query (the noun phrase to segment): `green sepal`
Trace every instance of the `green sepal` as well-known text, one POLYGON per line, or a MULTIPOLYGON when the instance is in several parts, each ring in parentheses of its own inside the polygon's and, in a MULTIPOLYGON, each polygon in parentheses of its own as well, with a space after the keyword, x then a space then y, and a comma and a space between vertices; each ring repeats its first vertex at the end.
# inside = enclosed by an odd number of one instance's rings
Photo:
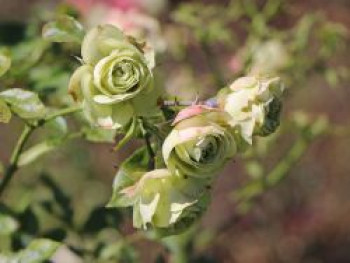
POLYGON ((127 159, 121 164, 119 170, 116 175, 113 184, 113 191, 112 196, 110 200, 107 205, 107 207, 125 207, 133 205, 133 200, 126 197, 126 195, 120 193, 121 190, 127 187, 134 185, 142 176, 148 169, 149 158, 146 147, 142 147, 137 150, 127 159))

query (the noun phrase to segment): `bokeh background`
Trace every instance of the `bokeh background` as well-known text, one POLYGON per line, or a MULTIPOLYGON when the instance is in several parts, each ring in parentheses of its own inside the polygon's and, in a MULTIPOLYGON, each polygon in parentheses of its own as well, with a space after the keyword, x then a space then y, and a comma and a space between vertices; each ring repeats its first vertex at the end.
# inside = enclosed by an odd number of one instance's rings
MULTIPOLYGON (((219 88, 250 72, 261 73, 269 72, 282 76, 287 86, 280 128, 274 137, 257 139, 253 149, 227 166, 216 182, 210 207, 196 227, 181 239, 181 248, 174 249, 169 240, 159 241, 138 236, 132 227, 131 212, 125 209, 108 211, 103 208, 111 194, 111 185, 119 163, 135 149, 139 143, 132 143, 118 153, 111 152, 112 144, 87 142, 79 139, 67 143, 20 170, 12 182, 3 202, 18 212, 19 235, 9 240, 0 235, 1 249, 21 249, 29 237, 47 237, 64 242, 66 246, 55 255, 52 262, 177 262, 272 263, 276 262, 331 263, 350 263, 350 128, 349 51, 350 1, 339 0, 205 1, 194 0, 188 1, 143 0, 135 1, 52 1, 0 0, 0 41, 4 44, 12 44, 22 40, 26 26, 48 20, 56 12, 74 12, 87 27, 100 23, 114 23, 135 34, 141 34, 157 51, 157 83, 166 89, 170 97, 186 100, 205 99, 215 94, 219 88), (178 254, 186 254, 186 261, 179 261, 178 254)), ((18 119, 8 125, 0 124, 0 159, 4 166, 7 162, 23 125, 18 119)), ((64 96, 69 73, 61 74, 55 85, 42 78, 32 80, 28 88, 44 93, 47 85, 56 87, 58 96, 64 96)), ((36 134, 33 143, 41 138, 46 131, 36 134)))

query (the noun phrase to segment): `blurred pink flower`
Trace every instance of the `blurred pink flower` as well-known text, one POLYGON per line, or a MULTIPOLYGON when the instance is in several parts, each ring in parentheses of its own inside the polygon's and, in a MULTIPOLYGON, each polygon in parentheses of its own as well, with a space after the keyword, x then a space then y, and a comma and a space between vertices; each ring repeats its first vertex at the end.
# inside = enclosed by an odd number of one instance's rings
POLYGON ((70 4, 76 7, 83 15, 84 24, 89 28, 91 28, 99 24, 111 24, 116 26, 127 34, 142 40, 147 40, 148 44, 155 50, 161 52, 165 50, 165 40, 162 38, 160 26, 158 20, 144 12, 143 8, 145 4, 140 0, 65 0, 70 4))
POLYGON ((140 1, 138 0, 66 0, 66 2, 76 7, 79 11, 83 13, 84 15, 88 13, 97 5, 105 6, 108 8, 114 8, 125 11, 135 9, 139 9, 140 7, 140 1))
POLYGON ((231 57, 228 63, 228 66, 230 70, 234 73, 236 73, 240 71, 243 67, 242 62, 240 58, 237 56, 235 55, 231 57))

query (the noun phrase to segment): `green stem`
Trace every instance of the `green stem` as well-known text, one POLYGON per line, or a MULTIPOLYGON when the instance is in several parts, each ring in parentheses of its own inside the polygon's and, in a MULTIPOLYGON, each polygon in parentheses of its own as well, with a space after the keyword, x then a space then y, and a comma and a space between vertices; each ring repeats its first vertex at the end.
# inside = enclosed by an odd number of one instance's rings
POLYGON ((142 118, 140 118, 140 126, 143 137, 145 141, 148 154, 150 159, 148 165, 150 170, 153 170, 155 167, 155 158, 156 156, 153 150, 151 140, 151 135, 147 129, 145 120, 142 118))
POLYGON ((34 130, 39 127, 43 125, 47 122, 52 120, 58 117, 70 114, 81 110, 81 107, 75 106, 60 110, 56 112, 45 117, 34 124, 30 124, 26 123, 23 131, 12 153, 9 164, 5 172, 3 180, 1 180, 0 185, 0 198, 13 177, 15 173, 18 169, 18 164, 19 158, 26 144, 34 130))
POLYGON ((81 106, 71 106, 73 107, 64 108, 66 109, 59 110, 51 114, 50 114, 43 119, 40 124, 45 123, 54 119, 58 117, 68 115, 82 110, 81 106))
POLYGON ((18 168, 18 162, 20 155, 21 154, 26 143, 30 137, 35 128, 36 127, 32 126, 25 125, 24 129, 17 143, 11 156, 10 163, 8 167, 5 172, 4 177, 0 184, 0 198, 1 196, 14 175, 18 168))
POLYGON ((233 198, 239 202, 251 200, 256 197, 262 194, 266 190, 271 188, 275 186, 279 183, 285 178, 286 178, 289 172, 302 157, 308 148, 311 143, 318 137, 326 133, 327 131, 326 127, 319 126, 323 123, 319 120, 309 127, 305 129, 287 153, 279 163, 264 177, 260 179, 252 181, 245 186, 241 189, 233 193, 233 198))
POLYGON ((288 174, 288 173, 301 158, 305 152, 308 148, 312 141, 302 137, 295 143, 288 153, 281 162, 277 164, 275 168, 266 176, 265 181, 265 186, 270 187, 274 186, 283 180, 288 174))

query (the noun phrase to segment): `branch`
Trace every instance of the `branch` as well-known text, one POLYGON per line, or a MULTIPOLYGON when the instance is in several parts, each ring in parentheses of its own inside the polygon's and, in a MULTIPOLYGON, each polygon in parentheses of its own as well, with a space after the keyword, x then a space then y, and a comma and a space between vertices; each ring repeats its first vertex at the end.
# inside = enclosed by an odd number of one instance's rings
POLYGON ((148 164, 148 168, 152 171, 155 167, 155 158, 156 156, 153 150, 151 140, 151 134, 147 130, 146 125, 147 125, 144 119, 142 118, 139 119, 140 127, 141 131, 146 144, 147 151, 150 159, 148 164))
POLYGON ((24 129, 15 147, 11 156, 10 163, 8 167, 5 172, 4 177, 0 184, 0 197, 4 191, 18 168, 18 162, 20 154, 21 154, 26 143, 30 137, 35 128, 36 127, 32 126, 25 125, 24 129))
MULTIPOLYGON (((18 164, 19 158, 24 149, 26 144, 34 130, 42 126, 46 123, 58 117, 74 113, 81 110, 81 107, 73 106, 75 107, 70 107, 65 109, 59 110, 56 112, 45 117, 34 124, 30 124, 26 123, 21 135, 12 153, 9 164, 4 174, 4 178, 0 183, 0 198, 13 177, 15 173, 18 169, 18 164)), ((75 135, 71 137, 77 136, 77 134, 73 134, 75 135)))

